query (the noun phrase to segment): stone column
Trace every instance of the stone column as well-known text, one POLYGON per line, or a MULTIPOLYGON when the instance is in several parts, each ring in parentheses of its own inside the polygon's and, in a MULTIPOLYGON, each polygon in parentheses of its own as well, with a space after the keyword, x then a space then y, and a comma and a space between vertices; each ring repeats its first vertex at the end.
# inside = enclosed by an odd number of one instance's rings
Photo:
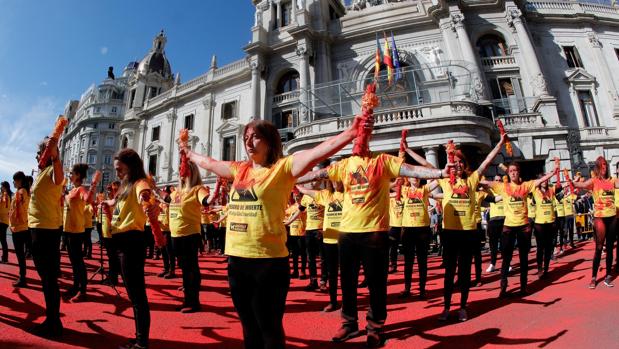
POLYGON ((260 74, 262 69, 261 64, 258 58, 257 58, 250 63, 251 73, 251 97, 252 95, 251 104, 251 117, 254 119, 261 119, 260 110, 260 74))
POLYGON ((438 151, 439 147, 434 145, 435 146, 431 146, 423 147, 423 148, 425 155, 425 159, 431 164, 437 168, 441 168, 439 167, 438 158, 438 151))
POLYGON ((506 10, 506 19, 508 24, 512 27, 515 32, 528 70, 530 74, 530 81, 533 88, 533 94, 536 96, 548 96, 547 84, 542 72, 535 50, 522 19, 522 12, 516 7, 512 7, 507 9, 506 10))
MULTIPOLYGON (((587 34, 587 37, 592 49, 596 63, 600 68, 600 73, 599 77, 608 93, 610 98, 609 102, 613 107, 613 115, 619 115, 619 96, 617 87, 613 78, 613 74, 609 68, 609 65, 603 52, 603 47, 596 32, 592 30, 587 34)), ((605 126, 604 124, 599 126, 605 126)))
POLYGON ((309 119, 308 104, 307 92, 309 88, 308 79, 308 51, 306 46, 297 46, 296 53, 299 57, 299 90, 300 94, 299 99, 301 105, 299 112, 300 123, 306 123, 310 121, 309 119))
POLYGON ((469 62, 472 67, 472 77, 470 93, 473 100, 486 99, 484 88, 484 83, 482 79, 483 75, 482 75, 477 56, 473 50, 469 36, 464 26, 464 17, 462 13, 458 12, 451 12, 450 17, 452 30, 456 33, 458 40, 463 60, 469 62))
POLYGON ((175 145, 175 141, 176 131, 175 132, 177 116, 175 112, 171 112, 166 115, 167 120, 170 124, 170 137, 169 148, 168 150, 169 154, 167 158, 168 163, 167 164, 168 173, 167 174, 167 180, 170 181, 173 179, 174 168, 173 163, 174 154, 176 153, 175 145))

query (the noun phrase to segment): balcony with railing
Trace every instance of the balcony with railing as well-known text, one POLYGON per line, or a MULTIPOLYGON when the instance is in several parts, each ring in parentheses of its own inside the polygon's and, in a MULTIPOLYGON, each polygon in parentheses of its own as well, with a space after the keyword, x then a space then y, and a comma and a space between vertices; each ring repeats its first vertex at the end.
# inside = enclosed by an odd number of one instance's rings
POLYGON ((613 6, 610 0, 590 0, 578 1, 570 0, 566 1, 558 0, 534 0, 530 1, 527 1, 525 7, 527 12, 543 16, 577 16, 582 15, 589 16, 593 16, 601 18, 614 19, 619 19, 619 9, 613 6))
POLYGON ((514 56, 495 56, 493 57, 481 57, 482 68, 486 71, 492 71, 504 69, 514 69, 518 68, 514 56))
POLYGON ((580 136, 581 140, 586 141, 592 141, 607 140, 609 135, 609 128, 601 126, 597 126, 595 127, 589 127, 581 128, 579 132, 580 132, 580 136))
POLYGON ((296 90, 292 91, 275 95, 272 102, 274 107, 292 103, 295 103, 299 101, 300 94, 300 90, 296 90))
POLYGON ((526 98, 514 96, 510 96, 506 98, 492 100, 492 109, 494 117, 501 119, 507 130, 522 129, 533 129, 541 127, 544 127, 544 122, 540 113, 535 110, 535 104, 539 99, 535 97, 528 97, 526 98))

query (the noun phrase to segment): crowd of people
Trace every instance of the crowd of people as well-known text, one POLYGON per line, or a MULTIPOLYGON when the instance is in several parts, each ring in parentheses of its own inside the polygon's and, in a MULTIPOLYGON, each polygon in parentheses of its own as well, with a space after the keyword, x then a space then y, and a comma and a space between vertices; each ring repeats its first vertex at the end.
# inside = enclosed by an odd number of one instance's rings
POLYGON ((590 179, 561 177, 559 167, 534 179, 523 180, 517 162, 499 166, 505 173, 488 180, 483 176, 507 141, 505 134, 476 169, 462 151, 456 150, 441 170, 408 147, 404 139, 398 156, 382 153, 332 157, 354 140, 360 131, 372 132, 372 118, 355 117, 351 127, 310 149, 284 156, 279 133, 269 121, 255 120, 244 127, 243 139, 248 161, 221 161, 197 153, 180 143, 181 156, 187 161, 177 184, 158 187, 145 172, 143 162, 135 150, 124 148, 115 155, 114 163, 117 179, 98 194, 96 185, 85 186, 89 165, 77 163, 65 177, 54 137, 40 143, 37 161, 46 152, 35 179, 17 171, 13 177, 14 193, 8 182, 1 183, 0 224, 3 263, 8 262, 7 227, 11 232, 20 271, 14 287, 26 287, 26 258, 31 254, 42 284, 47 318, 31 330, 37 335, 53 338, 61 335, 60 298, 79 303, 89 300, 84 258, 91 258, 93 222, 107 256, 107 284, 117 286, 120 274, 134 311, 135 335, 123 348, 147 348, 149 343, 150 315, 144 271, 146 257, 162 258, 161 278, 176 278, 180 267, 184 298, 177 310, 185 314, 200 311, 200 268, 197 255, 203 250, 227 255, 230 295, 242 324, 245 348, 285 348, 285 336, 282 324, 291 278, 308 279, 306 291, 322 291, 330 294, 324 312, 341 309, 342 324, 331 339, 340 342, 359 335, 357 292, 359 285, 369 288, 369 309, 366 316, 367 346, 376 348, 384 344, 383 328, 387 317, 387 281, 389 273, 397 273, 399 254, 404 258, 404 287, 398 296, 405 299, 413 296, 413 265, 417 259, 419 278, 417 296, 425 300, 429 253, 435 249, 441 256, 444 269, 443 310, 438 319, 445 322, 451 315, 451 301, 456 282, 461 295, 457 319, 466 322, 469 289, 483 284, 482 250, 488 241, 490 261, 486 274, 500 270, 501 279, 499 297, 509 297, 508 280, 514 249, 519 250, 520 296, 527 295, 529 253, 535 236, 537 276, 544 280, 552 271, 549 262, 575 243, 574 233, 584 239, 586 226, 592 225, 595 251, 589 288, 595 289, 602 252, 606 248, 604 285, 612 287, 613 250, 617 232, 615 194, 619 181, 610 175, 608 163, 601 157, 597 160, 590 179), (61 295, 58 284, 61 242, 71 261, 73 285, 61 295), (213 191, 202 183, 199 167, 220 177, 213 191))

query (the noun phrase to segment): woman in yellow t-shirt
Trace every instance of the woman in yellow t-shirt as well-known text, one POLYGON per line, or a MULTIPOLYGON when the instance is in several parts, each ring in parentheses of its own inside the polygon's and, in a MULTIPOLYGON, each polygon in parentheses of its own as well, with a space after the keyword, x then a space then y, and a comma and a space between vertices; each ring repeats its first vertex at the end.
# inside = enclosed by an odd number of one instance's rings
POLYGON ((487 185, 502 198, 504 205, 505 218, 503 232, 501 238, 501 253, 502 257, 501 274, 501 289, 499 297, 503 297, 507 296, 508 276, 511 260, 517 239, 518 243, 520 265, 520 294, 525 296, 526 292, 528 268, 528 254, 530 250, 531 242, 531 235, 530 226, 528 222, 528 214, 527 197, 534 189, 554 175, 559 168, 556 168, 552 171, 537 179, 523 182, 520 177, 520 166, 516 163, 510 163, 507 168, 509 182, 505 183, 489 182, 483 183, 487 185))
POLYGON ((179 309, 183 313, 192 313, 200 310, 199 294, 201 278, 198 260, 198 254, 201 242, 201 208, 210 204, 207 190, 203 187, 198 167, 194 162, 188 161, 188 168, 189 172, 187 177, 181 177, 177 190, 171 194, 171 200, 169 206, 169 225, 175 255, 179 260, 182 272, 184 299, 179 309))
POLYGON ((44 337, 59 337, 62 333, 63 327, 60 318, 60 293, 58 283, 58 279, 60 271, 60 251, 59 246, 62 233, 61 229, 62 221, 62 210, 60 205, 62 194, 62 185, 64 178, 62 163, 59 157, 56 139, 50 138, 39 144, 37 155, 37 163, 45 148, 49 149, 49 157, 47 163, 39 165, 39 173, 31 188, 31 195, 28 210, 28 225, 32 239, 32 254, 35 266, 41 280, 46 306, 46 319, 40 324, 35 326, 32 332, 36 335, 44 337))
MULTIPOLYGON (((489 188, 486 200, 489 204, 488 238, 489 239, 490 255, 490 264, 486 270, 486 272, 493 272, 496 270, 499 241, 502 233, 505 217, 503 206, 503 201, 499 198, 497 198, 497 194, 489 188)), ((500 183, 503 179, 498 175, 494 177, 494 182, 500 183)))
POLYGON ((295 189, 291 198, 292 202, 286 210, 286 219, 284 223, 289 229, 289 235, 287 243, 292 260, 293 270, 291 277, 294 278, 307 279, 306 271, 307 259, 305 239, 307 214, 306 207, 301 204, 302 198, 303 195, 295 189), (301 268, 299 274, 299 256, 301 260, 301 268))
MULTIPOLYGON (((133 306, 136 330, 136 340, 130 340, 126 347, 135 348, 148 347, 150 324, 150 314, 146 292, 144 269, 145 261, 145 255, 144 251, 145 241, 144 227, 147 219, 152 222, 156 220, 158 215, 158 206, 151 204, 152 189, 147 179, 142 160, 133 149, 126 148, 119 151, 114 158, 114 166, 121 185, 114 199, 106 201, 103 204, 113 208, 111 227, 112 238, 119 257, 123 280, 130 300, 133 306)), ((163 236, 158 234, 153 237, 158 246, 166 245, 163 236)))
POLYGON ((94 211, 92 203, 86 203, 84 210, 84 227, 85 231, 84 236, 84 251, 83 253, 86 258, 92 259, 92 235, 91 235, 93 228, 93 219, 94 211))
POLYGON ((322 246, 324 254, 326 275, 328 282, 329 304, 322 310, 325 312, 331 312, 339 309, 337 298, 339 267, 338 239, 342 213, 343 192, 341 183, 335 183, 327 180, 327 189, 321 190, 313 190, 298 186, 297 187, 303 194, 312 197, 316 203, 324 207, 323 232, 322 246))
POLYGON ((227 179, 233 179, 228 208, 227 231, 225 251, 229 257, 228 273, 232 299, 243 326, 246 347, 262 346, 266 343, 273 347, 285 347, 285 338, 282 323, 286 298, 290 282, 286 233, 284 222, 286 203, 297 178, 350 143, 356 135, 359 128, 370 130, 373 122, 357 116, 348 129, 313 148, 284 157, 280 134, 272 123, 262 120, 255 120, 246 125, 243 132, 243 141, 249 160, 240 162, 219 161, 186 150, 191 160, 207 170, 227 179))
POLYGON ((599 267, 604 243, 606 243, 606 276, 603 283, 608 287, 613 287, 611 275, 613 256, 613 244, 616 233, 616 220, 617 211, 614 200, 615 189, 619 188, 619 180, 610 176, 607 161, 601 156, 596 159, 593 171, 594 177, 583 182, 570 181, 576 189, 592 190, 594 205, 594 222, 593 222, 595 242, 595 249, 593 261, 592 278, 589 285, 589 289, 595 289, 597 282, 597 274, 599 267))
POLYGON ((2 248, 2 257, 0 263, 7 263, 8 261, 9 252, 7 240, 7 231, 9 224, 9 212, 11 205, 12 194, 9 183, 4 180, 0 185, 0 241, 2 248))
POLYGON ((85 237, 85 205, 91 201, 94 195, 94 190, 93 186, 88 192, 82 184, 87 175, 88 168, 88 164, 75 164, 72 168, 69 175, 69 179, 73 187, 69 193, 65 195, 64 224, 63 226, 64 232, 67 237, 67 250, 71 263, 73 275, 73 286, 66 291, 64 298, 76 302, 85 301, 86 297, 86 290, 87 278, 83 252, 83 245, 85 237))
POLYGON ((29 184, 23 172, 19 171, 13 175, 13 182, 16 189, 16 192, 13 198, 10 197, 9 225, 12 233, 13 243, 19 267, 19 277, 13 285, 15 287, 26 287, 26 274, 27 270, 26 263, 26 248, 27 242, 30 237, 28 229, 27 212, 30 199, 29 188, 29 184))
POLYGON ((397 273, 397 262, 399 251, 398 251, 402 235, 402 223, 404 203, 403 202, 403 193, 405 193, 407 187, 404 186, 404 178, 396 178, 393 188, 394 191, 390 193, 389 202, 389 223, 390 227, 389 232, 389 260, 390 264, 389 273, 397 273), (399 191, 401 197, 397 197, 399 191))
MULTIPOLYGON (((106 278, 103 283, 112 286, 116 286, 118 283, 118 278, 120 271, 120 263, 118 253, 112 238, 112 231, 111 223, 113 216, 114 207, 104 207, 103 202, 99 202, 97 209, 98 214, 101 220, 101 237, 108 259, 108 273, 106 278)), ((113 181, 106 189, 106 196, 108 200, 112 200, 120 187, 120 181, 113 181)))
POLYGON ((169 222, 169 205, 171 201, 171 188, 169 185, 160 191, 160 196, 163 201, 160 204, 160 210, 158 219, 164 238, 166 242, 165 246, 161 248, 164 270, 158 274, 158 277, 162 277, 166 279, 170 279, 175 278, 176 258, 172 243, 172 239, 169 222))
POLYGON ((305 288, 306 291, 313 291, 319 289, 318 279, 317 264, 316 259, 321 255, 322 235, 322 230, 324 215, 324 206, 317 204, 312 197, 304 195, 300 204, 306 208, 306 230, 304 238, 305 240, 305 249, 307 256, 308 262, 309 278, 310 280, 308 284, 305 288))
POLYGON ((554 188, 550 188, 547 181, 540 183, 539 188, 535 188, 533 192, 536 213, 535 214, 535 226, 534 231, 536 242, 536 255, 538 274, 539 278, 546 278, 548 274, 549 266, 553 252, 554 238, 557 232, 556 225, 555 205, 556 201, 556 193, 554 188))

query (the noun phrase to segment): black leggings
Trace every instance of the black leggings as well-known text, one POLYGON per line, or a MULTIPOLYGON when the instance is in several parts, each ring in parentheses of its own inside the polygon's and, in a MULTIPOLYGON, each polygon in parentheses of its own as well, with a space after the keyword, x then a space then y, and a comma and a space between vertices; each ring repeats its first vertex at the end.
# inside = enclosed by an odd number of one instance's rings
POLYGON ((73 285, 70 291, 85 293, 86 291, 86 284, 87 280, 83 254, 83 247, 84 233, 79 233, 65 232, 67 239, 67 250, 72 267, 73 279, 73 285))
POLYGON ((232 300, 241 322, 243 329, 244 345, 245 349, 285 349, 285 336, 282 322, 285 309, 286 299, 290 283, 288 258, 246 258, 230 256, 228 263, 228 276, 232 300))
POLYGON ((338 245, 336 244, 323 243, 324 258, 326 266, 325 267, 328 283, 330 303, 335 306, 337 305, 338 273, 339 269, 339 260, 338 245))
POLYGON ((26 263, 26 258, 25 254, 27 241, 30 240, 30 232, 27 230, 19 232, 12 232, 12 238, 16 256, 17 258, 19 269, 19 279, 25 281, 27 268, 26 263))
POLYGON ((290 251, 293 265, 293 272, 295 275, 299 273, 299 267, 298 269, 299 259, 299 255, 301 258, 301 274, 306 274, 307 255, 305 252, 306 248, 305 237, 303 236, 290 236, 288 240, 288 247, 290 251))
POLYGON ((458 280, 461 293, 461 298, 460 307, 465 308, 468 300, 471 278, 472 251, 476 242, 478 241, 476 230, 443 230, 442 237, 445 270, 444 279, 444 308, 449 309, 451 305, 451 299, 454 287, 454 279, 457 267, 458 273, 458 280))
POLYGON ((145 264, 145 231, 134 230, 126 232, 113 234, 113 241, 119 256, 121 272, 126 290, 133 307, 137 344, 144 346, 148 346, 150 323, 150 313, 145 284, 144 266, 145 264))
POLYGON ((316 259, 319 255, 321 242, 319 230, 307 230, 305 237, 305 242, 307 254, 309 270, 309 275, 312 280, 317 279, 317 266, 316 259))
POLYGON ((594 227, 595 249, 593 263, 592 277, 596 278, 601 260, 601 256, 604 244, 606 242, 606 276, 610 276, 613 260, 613 248, 616 231, 616 216, 610 217, 594 217, 594 227))
POLYGON ((475 283, 481 282, 482 272, 482 244, 485 240, 485 235, 482 228, 481 223, 478 223, 476 233, 476 241, 472 247, 472 254, 474 263, 475 273, 475 283))
POLYGON ((117 283, 120 270, 120 263, 119 259, 118 252, 114 244, 114 238, 102 238, 104 248, 106 249, 106 253, 108 257, 108 278, 113 284, 117 283))
POLYGON ((404 227, 402 234, 402 242, 404 253, 404 269, 405 291, 410 291, 411 287, 414 261, 416 255, 419 266, 419 288, 421 293, 424 293, 427 279, 427 263, 429 243, 432 237, 431 231, 429 227, 404 227))
POLYGON ((46 306, 46 322, 50 324, 55 324, 60 323, 60 293, 58 283, 58 279, 60 272, 60 252, 59 248, 62 231, 59 229, 45 229, 31 228, 32 254, 35 266, 41 280, 46 306))
POLYGON ((391 227, 389 231, 389 259, 391 268, 397 268, 398 248, 402 235, 403 227, 391 227))
POLYGON ((501 236, 503 228, 504 221, 504 218, 490 219, 489 224, 489 239, 490 255, 491 259, 490 263, 494 266, 498 265, 497 264, 497 257, 499 249, 499 243, 501 236))
POLYGON ((179 237, 172 237, 172 242, 175 254, 179 260, 182 272, 184 296, 183 306, 194 307, 199 307, 199 293, 201 281, 201 277, 198 260, 199 245, 201 244, 201 236, 197 231, 195 234, 179 237))
POLYGON ((2 249, 2 259, 3 263, 8 261, 9 252, 7 240, 7 231, 8 225, 4 223, 0 223, 0 242, 2 249))
POLYGON ((528 263, 528 254, 530 250, 531 240, 531 232, 528 224, 516 227, 509 227, 505 226, 501 238, 501 253, 503 258, 501 268, 501 288, 506 289, 508 282, 508 276, 510 264, 512 259, 516 241, 518 245, 520 266, 520 274, 521 290, 525 290, 527 285, 528 263))
POLYGON ((555 223, 535 224, 535 229, 534 233, 536 241, 536 255, 537 267, 539 271, 548 272, 549 268, 550 261, 552 257, 554 247, 553 244, 553 237, 556 230, 555 223))
POLYGON ((171 231, 163 231, 163 235, 166 241, 166 245, 162 249, 162 256, 163 260, 164 272, 169 273, 174 273, 176 265, 176 259, 174 249, 172 243, 171 231))
POLYGON ((85 228, 84 237, 84 256, 86 256, 89 258, 93 257, 92 256, 92 238, 91 233, 93 229, 92 227, 88 228, 85 228))

